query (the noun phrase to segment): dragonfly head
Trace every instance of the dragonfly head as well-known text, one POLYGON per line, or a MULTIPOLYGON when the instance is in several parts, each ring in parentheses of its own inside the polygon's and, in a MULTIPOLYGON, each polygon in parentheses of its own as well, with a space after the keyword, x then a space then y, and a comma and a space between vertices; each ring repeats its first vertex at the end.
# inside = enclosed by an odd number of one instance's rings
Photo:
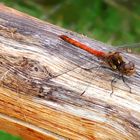
POLYGON ((131 61, 126 60, 128 59, 124 60, 126 59, 120 55, 120 52, 109 52, 106 58, 106 61, 109 66, 114 70, 118 71, 120 71, 118 72, 124 75, 130 76, 134 74, 136 72, 134 63, 131 61))
POLYGON ((123 68, 121 71, 122 71, 122 73, 128 76, 130 76, 134 74, 136 72, 134 63, 130 61, 128 63, 124 63, 123 68))

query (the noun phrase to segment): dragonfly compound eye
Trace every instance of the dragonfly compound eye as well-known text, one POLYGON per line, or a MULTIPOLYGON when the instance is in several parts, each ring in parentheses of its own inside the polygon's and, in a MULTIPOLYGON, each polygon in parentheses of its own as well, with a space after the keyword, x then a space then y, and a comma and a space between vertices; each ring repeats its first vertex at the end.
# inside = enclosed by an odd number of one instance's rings
POLYGON ((135 67, 134 63, 130 61, 128 64, 129 64, 131 70, 135 69, 135 67))
POLYGON ((131 74, 135 73, 135 67, 134 63, 130 61, 129 63, 125 64, 125 67, 126 75, 133 75, 131 74))

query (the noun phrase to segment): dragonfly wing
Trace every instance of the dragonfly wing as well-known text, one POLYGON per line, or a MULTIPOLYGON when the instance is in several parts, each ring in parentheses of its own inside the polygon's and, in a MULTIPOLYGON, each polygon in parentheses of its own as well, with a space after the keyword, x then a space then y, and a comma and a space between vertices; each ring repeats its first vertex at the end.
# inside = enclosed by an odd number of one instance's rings
POLYGON ((131 44, 126 44, 118 46, 114 46, 118 49, 116 50, 121 52, 124 51, 122 52, 133 53, 131 52, 136 53, 140 52, 140 43, 135 43, 131 44))

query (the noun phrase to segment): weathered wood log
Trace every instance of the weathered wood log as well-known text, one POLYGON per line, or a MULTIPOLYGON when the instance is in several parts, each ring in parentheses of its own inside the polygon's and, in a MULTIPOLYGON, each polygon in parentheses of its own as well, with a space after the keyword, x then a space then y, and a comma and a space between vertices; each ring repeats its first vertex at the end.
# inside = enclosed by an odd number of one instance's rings
MULTIPOLYGON (((92 47, 107 51, 110 49, 106 44, 88 38, 37 19, 7 7, 0 5, 0 86, 0 124, 1 124, 0 128, 7 131, 21 136, 26 139, 66 139, 87 140, 91 140, 95 139, 100 140, 140 140, 140 85, 139 75, 136 74, 131 77, 126 77, 126 82, 132 87, 132 93, 130 93, 128 87, 119 79, 114 85, 114 93, 110 98, 111 88, 111 80, 115 73, 107 69, 103 70, 91 68, 99 65, 100 61, 96 57, 61 40, 58 35, 64 34, 69 36, 92 47), (83 96, 79 95, 84 92, 83 96)), ((135 61, 137 72, 140 65, 140 59, 138 56, 130 54, 123 54, 129 57, 130 60, 135 61)))

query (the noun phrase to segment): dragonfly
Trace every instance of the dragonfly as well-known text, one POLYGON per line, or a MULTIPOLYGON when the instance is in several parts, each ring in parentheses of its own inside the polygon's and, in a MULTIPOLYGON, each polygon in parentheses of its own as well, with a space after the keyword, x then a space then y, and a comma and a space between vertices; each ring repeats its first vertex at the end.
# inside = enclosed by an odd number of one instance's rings
MULTIPOLYGON (((125 81, 124 77, 125 75, 128 76, 134 75, 136 72, 135 64, 131 61, 126 62, 126 61, 120 52, 116 51, 112 51, 108 52, 101 51, 91 48, 88 46, 73 39, 65 35, 59 35, 60 38, 66 42, 71 44, 86 51, 91 54, 95 56, 99 59, 105 64, 113 71, 118 72, 126 86, 130 89, 130 94, 131 92, 131 88, 125 81)), ((112 91, 110 95, 110 97, 113 93, 113 82, 115 81, 116 77, 111 81, 111 83, 112 91)), ((85 93, 80 94, 82 95, 85 93)))

